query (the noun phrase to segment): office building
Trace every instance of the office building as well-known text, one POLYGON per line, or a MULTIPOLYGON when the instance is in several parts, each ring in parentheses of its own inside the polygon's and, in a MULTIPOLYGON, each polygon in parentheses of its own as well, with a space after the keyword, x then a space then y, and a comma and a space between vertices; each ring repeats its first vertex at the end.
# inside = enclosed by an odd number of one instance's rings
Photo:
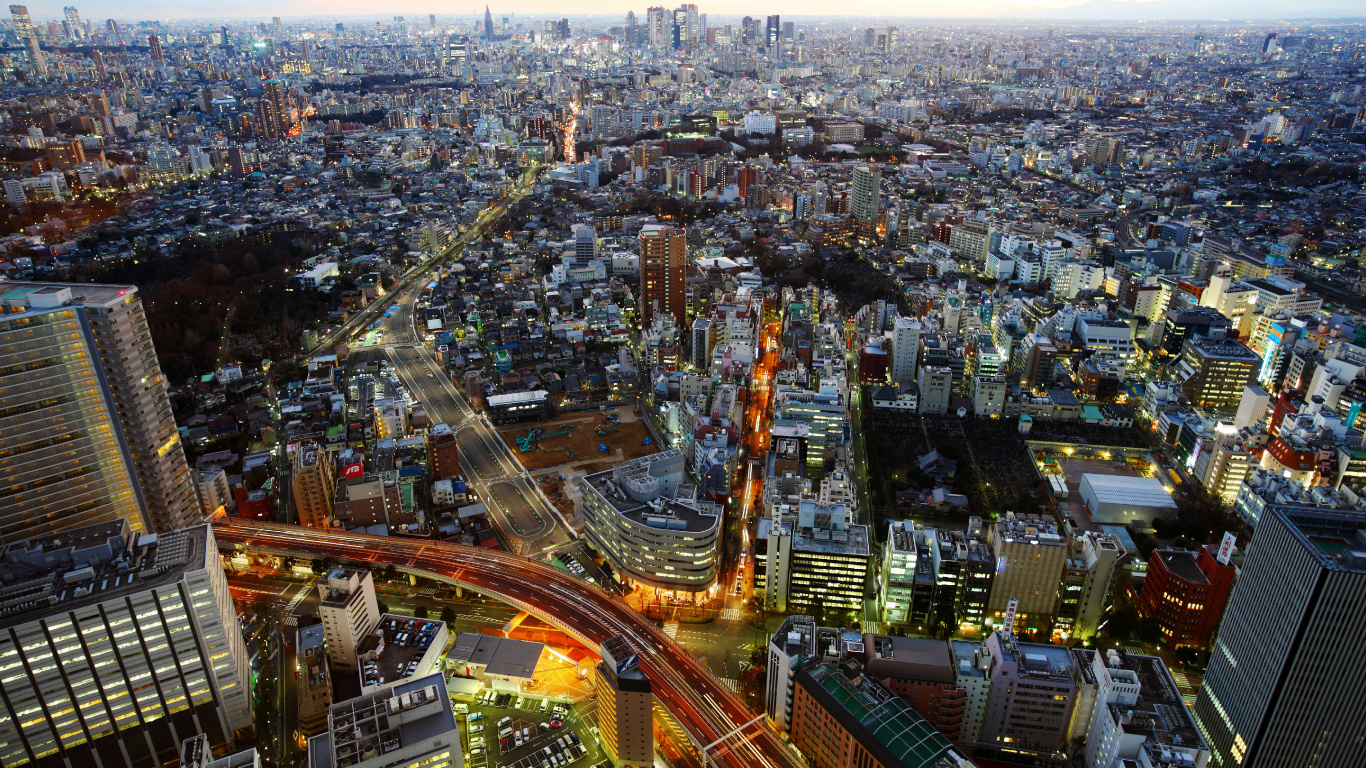
POLYGON ((992 683, 979 743, 982 748, 1008 755, 1049 756, 1066 751, 1069 744, 1069 729, 1079 692, 1075 662, 1068 648, 1049 644, 1019 643, 1013 633, 997 630, 987 637, 982 649, 989 655, 988 670, 992 683))
POLYGON ((1088 718, 1083 703, 1079 704, 1072 733, 1085 735, 1085 768, 1120 768, 1143 765, 1171 768, 1193 768, 1208 764, 1210 752, 1168 669, 1160 658, 1123 653, 1113 648, 1105 652, 1077 648, 1072 651, 1082 686, 1094 696, 1088 718))
POLYGON ((648 225, 641 230, 639 237, 640 257, 640 280, 639 289, 641 326, 646 327, 660 314, 671 315, 676 325, 683 326, 686 322, 686 282, 688 269, 687 260, 686 231, 669 226, 648 225))
POLYGON ((0 494, 0 543, 36 539, 95 523, 128 520, 134 531, 145 532, 151 529, 138 485, 132 456, 116 417, 117 407, 103 377, 98 356, 90 346, 89 325, 83 311, 69 305, 67 292, 57 289, 14 288, 2 298, 25 292, 27 299, 18 307, 0 302, 0 453, 0 469, 7 487, 0 494))
POLYGON ((1257 374, 1261 366, 1261 359, 1241 341, 1194 336, 1185 341, 1177 368, 1177 377, 1181 384, 1181 390, 1192 406, 1200 408, 1232 409, 1237 407, 1246 387, 1256 383, 1257 374))
POLYGON ((1014 628, 1035 631, 1046 626, 1055 611, 1058 587, 1069 552, 1068 541, 1058 533, 1056 522, 1051 518, 1034 515, 1017 516, 1012 511, 987 528, 988 539, 998 566, 987 607, 987 619, 999 626, 1012 599, 1018 600, 1014 628))
POLYGON ((681 597, 696 601, 708 596, 717 579, 721 511, 719 505, 697 499, 698 487, 685 484, 685 459, 682 451, 670 450, 622 463, 612 469, 585 476, 578 481, 583 492, 585 530, 589 544, 606 558, 622 582, 651 588, 661 597, 681 597))
POLYGON ((464 768, 464 754, 450 695, 443 675, 434 674, 385 687, 375 692, 335 704, 329 710, 327 732, 308 740, 307 768, 464 768))
POLYGON ((939 733, 955 742, 959 742, 968 699, 967 693, 956 684, 955 661, 951 646, 944 640, 864 634, 860 654, 851 654, 859 658, 867 675, 880 682, 890 691, 898 696, 939 733))
POLYGON ((183 740, 203 733, 215 747, 232 747, 239 731, 252 725, 249 660, 211 527, 204 525, 156 535, 138 533, 124 521, 112 521, 6 546, 0 556, 0 669, 8 670, 0 683, 0 765, 76 768, 96 765, 152 768, 176 760, 183 740))
POLYGON ((299 730, 304 737, 310 738, 324 732, 327 727, 327 717, 333 702, 333 688, 326 657, 325 630, 322 624, 315 624, 296 630, 295 646, 298 675, 297 688, 297 705, 299 730))
POLYGON ((187 739, 181 744, 180 768, 262 768, 261 755, 253 748, 234 753, 221 758, 214 759, 212 748, 207 737, 201 734, 187 739))
MULTIPOLYGON (((169 401, 166 382, 159 367, 140 297, 135 286, 80 284, 27 283, 6 285, 0 292, 0 316, 10 320, 31 310, 53 310, 64 306, 77 315, 86 335, 86 351, 78 353, 73 345, 71 354, 87 355, 102 373, 101 387, 114 406, 150 522, 158 532, 188 527, 200 520, 199 506, 169 401)), ((115 427, 111 422, 96 422, 97 415, 92 411, 89 423, 115 427)), ((68 335, 66 343, 75 344, 68 335)))
POLYGON ((1146 576, 1136 602, 1139 613, 1145 618, 1157 618, 1166 645, 1173 649, 1185 646, 1209 649, 1221 620, 1233 587, 1236 571, 1232 565, 1220 563, 1211 548, 1205 545, 1198 553, 1181 550, 1154 550, 1150 558, 1146 576))
POLYGON ((710 319, 700 317, 693 320, 691 343, 691 360, 694 370, 703 371, 709 371, 711 366, 712 352, 716 337, 716 328, 710 319))
MULTIPOLYGON (((880 593, 880 610, 882 622, 889 624, 906 624, 910 616, 912 602, 914 598, 917 569, 917 547, 916 534, 920 532, 912 521, 890 521, 882 558, 880 593)), ((925 562, 922 568, 928 573, 932 563, 925 562)), ((931 529, 929 535, 934 535, 931 529)))
POLYGON ((1344 768, 1361 764, 1360 715, 1366 711, 1366 667, 1356 662, 1358 622, 1366 604, 1366 516, 1351 512, 1273 505, 1262 514, 1214 644, 1210 662, 1195 705, 1196 720, 1212 751, 1211 767, 1344 768))
POLYGON ((427 437, 428 464, 432 480, 440 480, 462 475, 459 460, 459 442, 453 430, 446 423, 438 423, 431 428, 427 437))
POLYGON ((953 382, 953 371, 947 367, 924 364, 920 366, 917 375, 917 384, 919 392, 919 412, 923 414, 948 414, 953 382))
POLYGON ((776 51, 781 38, 781 23, 779 15, 769 15, 766 20, 766 26, 765 30, 766 34, 766 46, 770 52, 776 51))
POLYGON ((352 673, 358 669, 358 648, 366 635, 379 623, 380 615, 372 576, 368 570, 339 568, 332 569, 318 584, 320 603, 319 611, 325 634, 328 657, 335 674, 352 673))
POLYGON ((791 721, 796 675, 806 663, 814 659, 827 663, 837 663, 842 657, 845 640, 838 629, 818 626, 812 616, 794 615, 786 618, 769 640, 765 697, 765 711, 771 725, 781 733, 787 731, 791 721))
POLYGON ((935 768, 951 766, 969 767, 973 764, 904 701, 882 685, 854 659, 847 659, 840 664, 820 663, 805 666, 797 673, 790 730, 792 741, 813 766, 857 766, 869 768, 935 768))
POLYGON ((766 602, 769 610, 801 612, 829 616, 851 613, 862 615, 871 560, 870 537, 866 526, 854 524, 852 512, 846 503, 824 505, 812 500, 802 500, 793 508, 786 505, 776 509, 768 539, 768 552, 764 577, 766 602))
POLYGON ((1055 613, 1055 630, 1080 640, 1088 640, 1095 637, 1105 610, 1108 606, 1115 571, 1125 554, 1124 544, 1116 536, 1087 531, 1080 534, 1073 542, 1073 550, 1065 564, 1062 580, 1059 587, 1058 606, 1055 613))
POLYGON ((304 527, 326 528, 331 525, 334 512, 334 502, 337 484, 334 463, 330 453, 313 441, 296 444, 292 455, 292 492, 298 523, 304 527))
POLYGON ((876 222, 879 208, 881 171, 868 165, 861 165, 853 168, 850 201, 850 214, 857 219, 870 225, 876 222))
POLYGON ((597 719, 601 744, 614 765, 624 768, 652 768, 654 761, 653 713, 654 699, 650 679, 639 669, 638 656, 623 636, 616 635, 603 642, 600 648, 601 661, 594 669, 594 684, 597 695, 597 719))

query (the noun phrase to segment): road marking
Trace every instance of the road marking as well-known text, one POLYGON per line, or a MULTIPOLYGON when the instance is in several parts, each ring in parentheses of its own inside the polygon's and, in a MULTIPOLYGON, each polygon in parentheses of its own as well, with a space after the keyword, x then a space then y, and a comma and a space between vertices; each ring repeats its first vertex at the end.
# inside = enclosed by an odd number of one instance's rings
POLYGON ((741 621, 741 611, 737 608, 726 608, 722 610, 720 618, 727 621, 741 621))
POLYGON ((672 639, 676 639, 678 634, 679 626, 679 622, 666 622, 663 626, 663 632, 672 639))

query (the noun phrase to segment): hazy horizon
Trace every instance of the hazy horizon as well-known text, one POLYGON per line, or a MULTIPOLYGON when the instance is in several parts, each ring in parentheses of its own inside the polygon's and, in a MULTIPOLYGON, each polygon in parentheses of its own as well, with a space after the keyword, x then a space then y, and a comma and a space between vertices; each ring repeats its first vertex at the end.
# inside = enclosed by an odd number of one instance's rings
MULTIPOLYGON (((806 0, 759 0, 713 7, 698 2, 699 11, 715 18, 778 14, 796 18, 866 18, 935 20, 1078 21, 1213 21, 1366 20, 1366 11, 1354 3, 1337 0, 1314 0, 1289 13, 1284 4, 1262 0, 1233 3, 1222 0, 1040 0, 1015 3, 992 0, 966 0, 955 5, 953 13, 945 14, 943 4, 891 2, 884 0, 858 0, 842 3, 840 13, 829 13, 829 4, 806 0)), ((68 0, 60 5, 28 4, 29 13, 37 20, 58 19, 65 5, 74 4, 86 19, 244 19, 341 17, 382 18, 403 15, 418 19, 436 12, 439 18, 475 18, 483 15, 483 5, 470 4, 455 12, 445 4, 403 1, 389 5, 383 13, 376 13, 374 3, 351 0, 297 0, 282 2, 247 0, 214 7, 201 13, 169 0, 117 3, 73 3, 68 0)), ((489 3, 496 16, 511 13, 538 18, 572 16, 623 17, 630 10, 643 17, 646 8, 658 2, 532 2, 489 3)))

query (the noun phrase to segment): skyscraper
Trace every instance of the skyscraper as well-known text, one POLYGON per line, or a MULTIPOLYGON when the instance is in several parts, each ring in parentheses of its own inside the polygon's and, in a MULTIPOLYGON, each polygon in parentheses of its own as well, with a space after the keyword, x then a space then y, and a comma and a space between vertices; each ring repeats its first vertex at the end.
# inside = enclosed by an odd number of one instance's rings
POLYGON ((10 304, 10 311, 25 306, 37 289, 66 289, 68 306, 81 311, 90 327, 89 335, 103 371, 103 384, 112 398, 129 448, 150 519, 157 531, 185 528, 198 521, 199 506, 171 409, 165 380, 158 363, 140 297, 135 286, 77 284, 30 283, 0 298, 0 303, 10 304))
POLYGON ((494 38, 494 32, 493 19, 489 8, 486 4, 486 10, 484 20, 484 39, 491 42, 494 38))
POLYGON ((252 725, 251 667, 211 526, 205 525, 144 537, 121 520, 76 529, 60 535, 9 545, 0 556, 0 586, 7 595, 31 595, 29 602, 7 606, 0 617, 0 666, 7 670, 0 683, 0 765, 148 768, 175 763, 181 741, 203 733, 214 747, 233 747, 235 733, 252 725))
POLYGON ((25 5, 9 5, 13 26, 16 37, 22 40, 36 35, 36 31, 33 25, 28 9, 25 5))
POLYGON ((668 10, 663 7, 649 7, 647 11, 646 34, 648 43, 651 48, 660 49, 668 47, 671 41, 671 16, 668 10))
POLYGON ((148 39, 151 57, 158 67, 164 67, 165 63, 164 54, 159 37, 155 34, 149 34, 148 39))
POLYGON ((73 40, 84 40, 86 37, 85 28, 80 18, 77 7, 67 5, 64 9, 65 18, 70 28, 70 33, 73 40))
POLYGON ((1212 750, 1210 765, 1219 768, 1295 767, 1342 768, 1361 765, 1361 725, 1366 706, 1366 667, 1357 663, 1359 618, 1366 610, 1366 519, 1354 512, 1276 505, 1263 512, 1225 614, 1195 706, 1195 717, 1212 750))
POLYGON ((880 189, 880 171, 868 165, 859 165, 853 170, 850 212, 853 217, 867 223, 871 224, 876 222, 879 207, 880 189))
POLYGON ((781 37, 781 24, 779 15, 771 15, 767 17, 766 36, 766 45, 770 52, 776 50, 779 41, 781 37))
POLYGON ((45 76, 48 72, 47 66, 41 50, 38 37, 31 35, 24 39, 31 68, 34 73, 40 76, 45 76))
POLYGON ((106 385, 85 313, 70 303, 70 288, 13 286, 0 296, 0 473, 7 487, 0 489, 0 543, 41 538, 86 525, 128 519, 133 530, 144 534, 152 528, 139 490, 132 456, 116 417, 117 407, 106 385))
POLYGON ((262 86, 262 107, 264 127, 269 135, 283 135, 289 127, 285 109, 286 107, 282 82, 272 78, 265 81, 262 86))
POLYGON ((648 225, 640 231, 640 314, 643 326, 647 325, 660 313, 671 314, 679 326, 686 322, 686 280, 687 270, 685 230, 670 226, 648 225))

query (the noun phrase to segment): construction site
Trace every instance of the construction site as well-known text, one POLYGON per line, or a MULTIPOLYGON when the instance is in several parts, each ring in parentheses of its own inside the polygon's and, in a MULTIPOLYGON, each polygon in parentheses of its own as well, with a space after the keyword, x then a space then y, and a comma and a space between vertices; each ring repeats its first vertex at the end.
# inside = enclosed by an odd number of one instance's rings
POLYGON ((553 420, 533 426, 521 425, 499 429, 504 440, 525 467, 534 474, 541 470, 599 462, 609 465, 657 451, 647 427, 629 408, 621 407, 563 415, 553 420))

